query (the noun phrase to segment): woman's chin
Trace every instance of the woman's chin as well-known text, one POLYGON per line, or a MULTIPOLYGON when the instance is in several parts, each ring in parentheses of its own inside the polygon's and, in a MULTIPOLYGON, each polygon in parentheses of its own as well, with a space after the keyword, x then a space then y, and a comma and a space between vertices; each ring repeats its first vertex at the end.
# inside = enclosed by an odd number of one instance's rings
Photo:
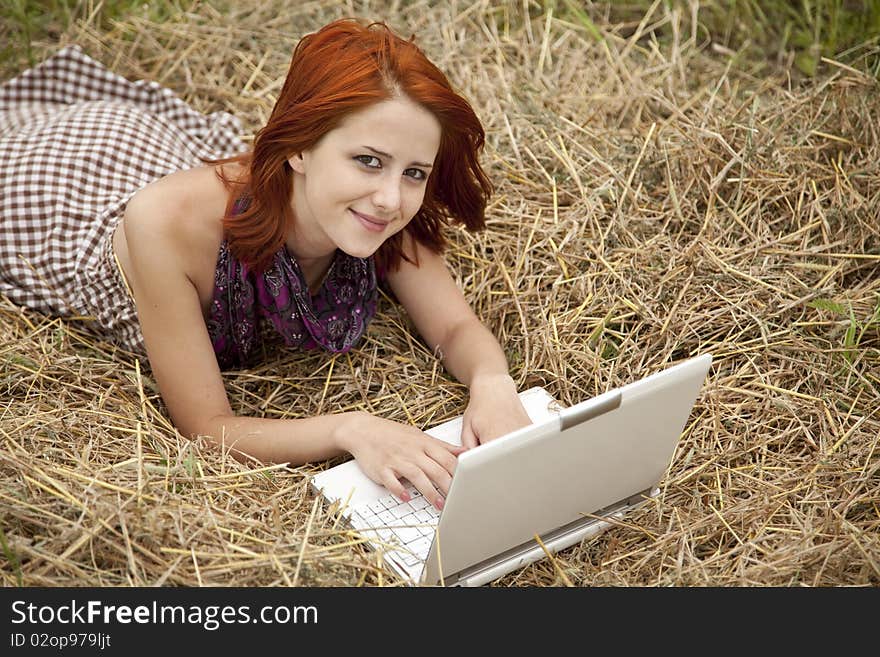
POLYGON ((359 245, 340 245, 338 248, 349 256, 357 258, 365 259, 370 257, 376 253, 381 245, 381 244, 373 246, 359 245))

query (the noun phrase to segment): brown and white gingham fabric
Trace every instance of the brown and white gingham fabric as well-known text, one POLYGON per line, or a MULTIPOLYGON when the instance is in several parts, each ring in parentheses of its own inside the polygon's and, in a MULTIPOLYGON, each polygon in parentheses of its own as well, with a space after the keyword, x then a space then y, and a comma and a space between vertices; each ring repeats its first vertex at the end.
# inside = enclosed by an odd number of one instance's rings
POLYGON ((131 196, 146 184, 172 172, 201 165, 200 157, 222 157, 242 151, 239 120, 223 111, 205 116, 191 108, 171 91, 151 81, 132 82, 113 73, 75 46, 63 49, 39 65, 0 85, 0 292, 15 303, 52 315, 94 317, 97 328, 123 347, 143 354, 143 343, 135 308, 115 262, 111 238, 131 196))

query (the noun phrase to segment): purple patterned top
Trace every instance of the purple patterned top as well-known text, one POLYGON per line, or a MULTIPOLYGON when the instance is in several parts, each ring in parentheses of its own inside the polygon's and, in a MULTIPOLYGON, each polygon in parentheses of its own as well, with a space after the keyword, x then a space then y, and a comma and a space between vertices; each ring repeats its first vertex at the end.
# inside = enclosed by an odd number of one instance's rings
POLYGON ((376 269, 372 258, 356 258, 337 250, 321 288, 313 297, 298 264, 285 247, 279 249, 268 268, 261 274, 254 273, 229 252, 225 239, 220 247, 215 275, 214 293, 207 325, 218 363, 222 369, 249 365, 257 345, 260 322, 269 322, 288 347, 303 349, 322 347, 332 352, 346 352, 359 340, 376 311, 378 295, 376 269))

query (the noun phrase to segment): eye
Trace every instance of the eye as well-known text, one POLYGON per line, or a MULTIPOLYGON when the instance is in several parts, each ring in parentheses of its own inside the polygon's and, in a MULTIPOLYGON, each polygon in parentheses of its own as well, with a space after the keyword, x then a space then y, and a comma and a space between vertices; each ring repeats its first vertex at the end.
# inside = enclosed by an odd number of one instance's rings
POLYGON ((415 168, 411 168, 405 170, 404 174, 411 177, 415 180, 419 181, 423 181, 427 178, 427 174, 423 170, 415 168))
POLYGON ((359 155, 353 158, 362 164, 370 168, 381 168, 381 162, 378 157, 371 155, 366 154, 362 155, 359 155))

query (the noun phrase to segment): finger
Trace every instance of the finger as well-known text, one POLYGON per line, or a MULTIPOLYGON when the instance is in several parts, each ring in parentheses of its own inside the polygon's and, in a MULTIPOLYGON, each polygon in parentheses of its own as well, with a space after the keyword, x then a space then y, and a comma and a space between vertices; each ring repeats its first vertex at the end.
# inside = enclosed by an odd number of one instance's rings
POLYGON ((456 456, 461 453, 467 451, 468 447, 464 445, 459 445, 448 442, 444 440, 431 437, 426 434, 430 444, 441 447, 446 451, 456 456))
MULTIPOLYGON (((454 464, 444 464, 434 458, 430 453, 426 453, 427 458, 422 468, 423 471, 427 476, 435 488, 439 490, 441 494, 445 496, 448 492, 452 481, 452 472, 455 469, 454 464)), ((438 455, 441 459, 455 459, 446 453, 441 451, 438 455)))
POLYGON ((479 443, 484 444, 507 435, 524 427, 532 424, 531 419, 527 417, 523 420, 509 418, 504 422, 493 427, 491 431, 483 432, 479 437, 479 443))
POLYGON ((410 500, 410 496, 403 485, 391 470, 386 470, 383 475, 381 482, 389 492, 399 499, 406 502, 410 500))
POLYGON ((443 509, 444 497, 436 488, 424 471, 413 463, 403 474, 410 482, 425 498, 430 503, 439 510, 443 509))
MULTIPOLYGON (((454 454, 444 449, 438 449, 436 446, 430 445, 425 450, 426 455, 437 464, 447 477, 451 478, 454 473, 458 463, 457 454, 454 454)), ((460 448, 462 452, 466 450, 464 448, 460 448)))
POLYGON ((478 443, 477 438, 469 424, 468 424, 463 427, 461 436, 462 446, 468 449, 476 447, 478 443))

